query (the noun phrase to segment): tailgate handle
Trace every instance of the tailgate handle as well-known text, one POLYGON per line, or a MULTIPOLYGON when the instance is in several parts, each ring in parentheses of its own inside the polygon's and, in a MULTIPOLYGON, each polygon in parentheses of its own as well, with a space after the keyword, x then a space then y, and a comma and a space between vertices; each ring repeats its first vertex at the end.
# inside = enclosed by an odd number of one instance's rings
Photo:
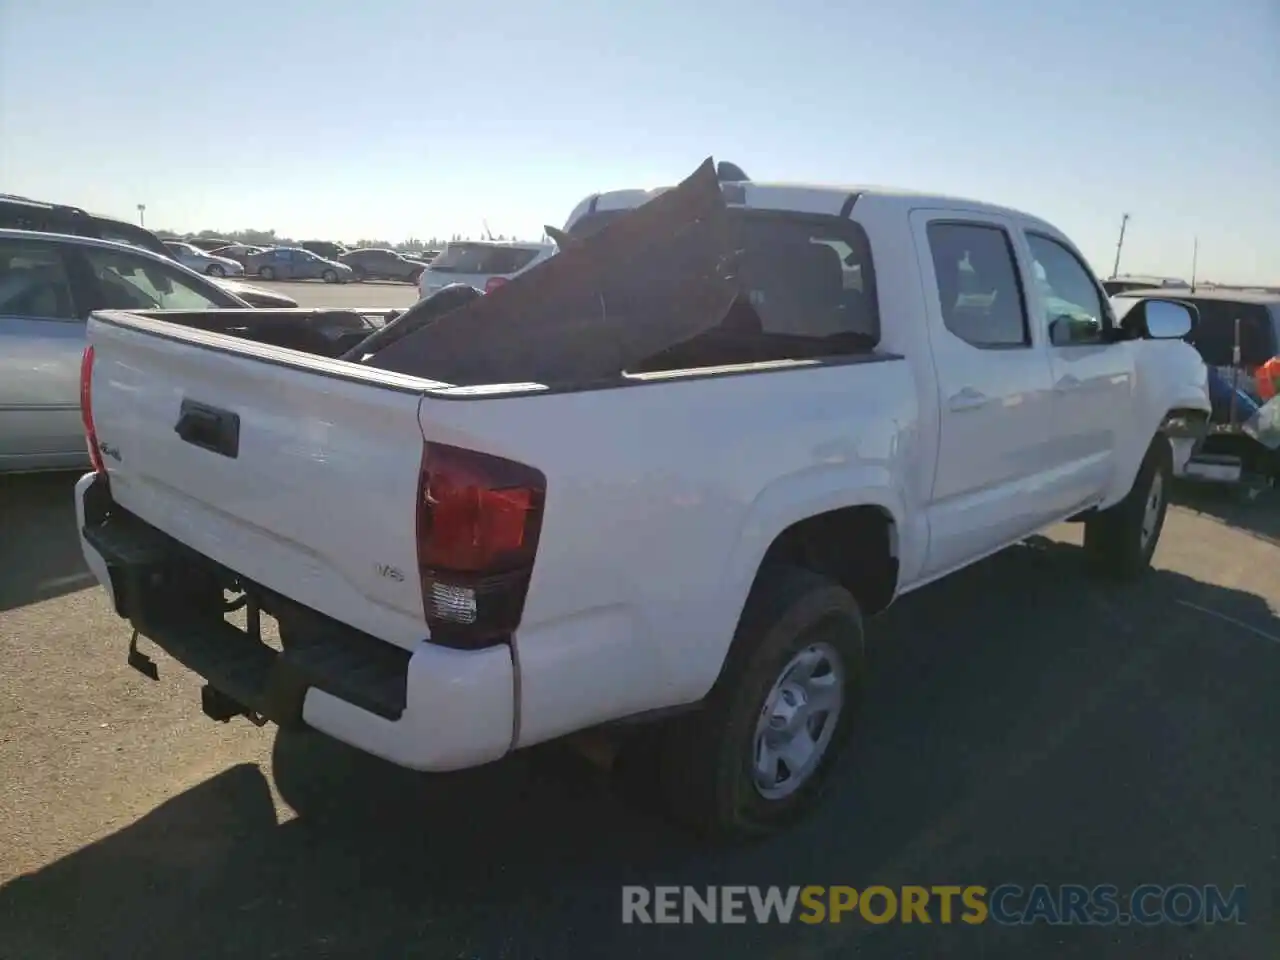
POLYGON ((238 457, 240 419, 238 414, 209 406, 185 398, 181 404, 179 418, 174 431, 186 442, 226 457, 234 459, 238 457))

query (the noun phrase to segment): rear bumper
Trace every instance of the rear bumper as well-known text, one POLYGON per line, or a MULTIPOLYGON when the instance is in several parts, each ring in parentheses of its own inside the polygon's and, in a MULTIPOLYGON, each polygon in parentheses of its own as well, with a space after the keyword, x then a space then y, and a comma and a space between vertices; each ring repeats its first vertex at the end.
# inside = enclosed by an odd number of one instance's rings
POLYGON ((411 769, 437 771, 461 769, 496 760, 511 749, 515 725, 515 673, 510 651, 506 646, 463 652, 423 642, 410 652, 319 615, 215 565, 112 503, 105 485, 92 473, 76 484, 76 507, 82 550, 91 572, 112 598, 117 613, 146 638, 207 681, 211 688, 280 725, 305 724, 355 747, 411 769), (288 643, 282 652, 226 620, 220 606, 224 587, 239 587, 278 620, 288 643))

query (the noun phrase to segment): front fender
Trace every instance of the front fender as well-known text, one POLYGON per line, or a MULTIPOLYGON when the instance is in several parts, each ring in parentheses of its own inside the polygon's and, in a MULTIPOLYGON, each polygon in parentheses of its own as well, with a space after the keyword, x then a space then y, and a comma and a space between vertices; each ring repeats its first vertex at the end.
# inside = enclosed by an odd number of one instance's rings
MULTIPOLYGON (((1118 449, 1112 482, 1099 508, 1109 507, 1123 499, 1130 491, 1152 440, 1176 422, 1180 415, 1203 416, 1206 420, 1211 410, 1207 369, 1200 355, 1193 347, 1181 341, 1144 341, 1126 344, 1134 353, 1134 388, 1129 412, 1130 424, 1118 449)), ((1195 438, 1171 437, 1175 442, 1175 467, 1180 467, 1189 455, 1195 438)))

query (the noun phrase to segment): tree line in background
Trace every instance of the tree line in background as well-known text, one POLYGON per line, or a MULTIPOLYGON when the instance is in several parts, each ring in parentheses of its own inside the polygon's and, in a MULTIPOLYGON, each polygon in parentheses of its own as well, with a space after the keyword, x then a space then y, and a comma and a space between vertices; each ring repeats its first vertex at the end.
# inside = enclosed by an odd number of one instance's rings
MULTIPOLYGON (((234 242, 263 247, 278 246, 295 246, 305 241, 278 235, 275 230, 244 229, 232 231, 204 230, 183 234, 176 231, 156 230, 157 235, 163 238, 198 239, 223 239, 234 242)), ((471 240, 476 238, 455 233, 451 237, 422 239, 413 237, 399 243, 375 239, 363 239, 343 245, 355 249, 366 248, 389 249, 404 253, 416 253, 429 250, 440 250, 445 243, 471 240)), ((500 234, 491 238, 498 240, 518 239, 500 234)))

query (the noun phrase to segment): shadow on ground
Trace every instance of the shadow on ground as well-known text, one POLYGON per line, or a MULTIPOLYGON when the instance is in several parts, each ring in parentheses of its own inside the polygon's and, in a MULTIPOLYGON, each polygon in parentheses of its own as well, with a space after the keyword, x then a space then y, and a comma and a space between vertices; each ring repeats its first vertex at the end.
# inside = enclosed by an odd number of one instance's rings
POLYGON ((95 581, 85 565, 79 546, 74 507, 74 486, 81 472, 13 475, 0 475, 0 612, 54 598, 91 586, 95 581))
POLYGON ((281 738, 277 744, 277 775, 286 794, 311 796, 301 816, 279 824, 263 772, 248 764, 227 770, 116 833, 0 890, 0 954, 16 957, 424 957, 789 957, 1259 957, 1276 954, 1276 694, 1280 648, 1231 624, 1174 604, 1179 598, 1280 636, 1264 599, 1162 571, 1127 590, 1085 585, 1077 549, 1037 539, 908 598, 874 625, 871 694, 862 726, 828 803, 808 823, 765 844, 728 851, 700 850, 612 788, 607 779, 553 745, 465 774, 425 778, 383 765, 321 738, 281 738), (622 926, 620 884, 957 884, 1004 882, 1247 885, 1248 926, 1081 929, 843 924, 823 927, 622 926))
POLYGON ((1240 488, 1230 485, 1184 483, 1178 486, 1172 502, 1188 510, 1238 529, 1280 547, 1280 488, 1265 488, 1257 491, 1252 499, 1240 488))

